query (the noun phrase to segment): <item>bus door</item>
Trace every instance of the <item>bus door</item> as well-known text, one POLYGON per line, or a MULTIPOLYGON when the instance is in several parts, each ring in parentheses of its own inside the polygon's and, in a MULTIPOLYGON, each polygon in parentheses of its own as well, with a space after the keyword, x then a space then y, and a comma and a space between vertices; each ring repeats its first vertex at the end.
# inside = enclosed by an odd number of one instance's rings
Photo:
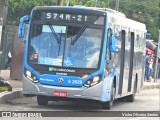
POLYGON ((120 72, 119 83, 119 87, 118 94, 124 96, 122 95, 126 95, 127 93, 128 84, 129 68, 129 63, 128 58, 129 54, 128 56, 129 48, 131 46, 126 45, 128 44, 128 40, 127 42, 128 39, 126 39, 126 32, 127 31, 123 30, 121 32, 121 52, 120 67, 120 72))
POLYGON ((122 55, 123 53, 124 61, 124 68, 121 68, 124 70, 123 77, 123 88, 122 93, 123 95, 127 95, 128 91, 128 85, 129 77, 130 67, 130 63, 131 49, 131 41, 129 37, 131 36, 128 34, 128 31, 122 31, 122 41, 124 41, 123 45, 124 43, 124 48, 122 52, 123 52, 122 55))
POLYGON ((131 92, 132 84, 134 81, 131 79, 133 79, 132 75, 133 77, 133 66, 134 52, 134 33, 132 32, 130 33, 129 34, 128 38, 130 47, 129 56, 129 60, 130 58, 129 63, 129 71, 128 84, 128 90, 126 91, 131 92))
POLYGON ((134 51, 134 34, 133 32, 129 33, 128 31, 128 33, 124 31, 122 31, 122 41, 125 41, 122 44, 125 49, 122 50, 122 57, 123 55, 122 61, 124 61, 124 63, 122 63, 122 68, 121 68, 123 72, 123 86, 122 93, 123 95, 127 95, 127 93, 131 92, 131 89, 134 81, 133 80, 133 67, 134 51))

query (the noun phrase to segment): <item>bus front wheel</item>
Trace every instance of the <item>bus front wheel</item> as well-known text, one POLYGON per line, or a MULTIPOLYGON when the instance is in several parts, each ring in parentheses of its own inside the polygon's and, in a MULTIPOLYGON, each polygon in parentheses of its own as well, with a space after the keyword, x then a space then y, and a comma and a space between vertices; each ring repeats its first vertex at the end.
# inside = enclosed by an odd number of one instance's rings
POLYGON ((48 105, 48 98, 45 96, 38 95, 37 97, 37 101, 38 105, 48 105))
POLYGON ((112 87, 112 90, 110 94, 111 94, 111 98, 110 101, 106 102, 103 102, 102 104, 102 108, 105 109, 111 109, 111 108, 113 104, 113 102, 115 98, 115 87, 112 87))

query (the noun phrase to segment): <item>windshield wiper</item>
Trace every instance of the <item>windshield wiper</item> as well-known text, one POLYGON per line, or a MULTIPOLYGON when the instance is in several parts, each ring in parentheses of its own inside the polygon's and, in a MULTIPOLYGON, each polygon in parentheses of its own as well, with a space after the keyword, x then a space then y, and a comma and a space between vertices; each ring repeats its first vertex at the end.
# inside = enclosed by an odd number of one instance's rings
POLYGON ((75 43, 83 33, 87 27, 89 25, 84 25, 76 35, 71 43, 71 45, 74 45, 75 43))
POLYGON ((61 44, 61 41, 57 35, 52 25, 49 25, 49 26, 51 30, 53 35, 57 41, 58 44, 61 44))

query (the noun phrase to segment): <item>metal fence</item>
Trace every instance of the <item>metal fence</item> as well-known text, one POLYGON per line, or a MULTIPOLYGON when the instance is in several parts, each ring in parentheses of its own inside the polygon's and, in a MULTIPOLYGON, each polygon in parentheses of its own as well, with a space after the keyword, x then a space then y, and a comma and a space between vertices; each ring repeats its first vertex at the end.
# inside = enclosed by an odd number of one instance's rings
POLYGON ((14 38, 14 36, 15 26, 11 26, 7 25, 5 26, 3 26, 1 40, 1 50, 2 52, 0 60, 0 68, 3 69, 8 69, 10 67, 10 63, 8 62, 10 62, 8 57, 8 53, 10 52, 12 53, 14 38))
MULTIPOLYGON (((24 45, 25 47, 24 41, 23 39, 19 39, 17 36, 18 28, 17 26, 13 26, 5 25, 7 26, 3 26, 2 35, 0 40, 1 42, 0 51, 2 51, 0 57, 0 70, 9 69, 10 69, 10 78, 15 79, 21 80, 22 78, 22 73, 23 59, 24 45), (11 60, 9 57, 9 51, 11 54, 11 60)), ((27 30, 26 29, 26 32, 27 34, 27 30)), ((27 28, 28 30, 28 27, 26 27, 27 28)), ((25 35, 26 37, 26 34, 25 35)))

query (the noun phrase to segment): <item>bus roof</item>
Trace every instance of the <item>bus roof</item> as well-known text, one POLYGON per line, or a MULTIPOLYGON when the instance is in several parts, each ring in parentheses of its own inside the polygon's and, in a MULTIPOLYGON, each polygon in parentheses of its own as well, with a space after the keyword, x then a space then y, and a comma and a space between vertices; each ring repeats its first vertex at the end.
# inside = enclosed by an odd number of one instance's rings
POLYGON ((92 7, 88 7, 77 5, 73 6, 37 6, 33 9, 47 9, 50 8, 48 9, 53 8, 57 9, 55 8, 60 9, 70 9, 83 10, 87 10, 98 11, 103 13, 107 13, 107 12, 116 14, 121 16, 126 17, 125 14, 122 13, 112 9, 106 8, 92 7))
POLYGON ((34 7, 33 11, 34 10, 45 10, 49 9, 47 10, 56 9, 60 9, 64 10, 66 9, 71 10, 75 9, 73 10, 84 10, 93 11, 94 14, 94 10, 97 14, 97 12, 103 14, 108 14, 106 15, 121 19, 122 20, 127 20, 127 21, 132 23, 133 24, 137 27, 139 26, 140 27, 141 25, 141 29, 144 29, 142 30, 146 29, 145 24, 141 23, 137 21, 132 20, 128 18, 126 18, 125 14, 122 13, 112 9, 106 8, 92 7, 88 7, 76 5, 74 6, 38 6, 34 7))

